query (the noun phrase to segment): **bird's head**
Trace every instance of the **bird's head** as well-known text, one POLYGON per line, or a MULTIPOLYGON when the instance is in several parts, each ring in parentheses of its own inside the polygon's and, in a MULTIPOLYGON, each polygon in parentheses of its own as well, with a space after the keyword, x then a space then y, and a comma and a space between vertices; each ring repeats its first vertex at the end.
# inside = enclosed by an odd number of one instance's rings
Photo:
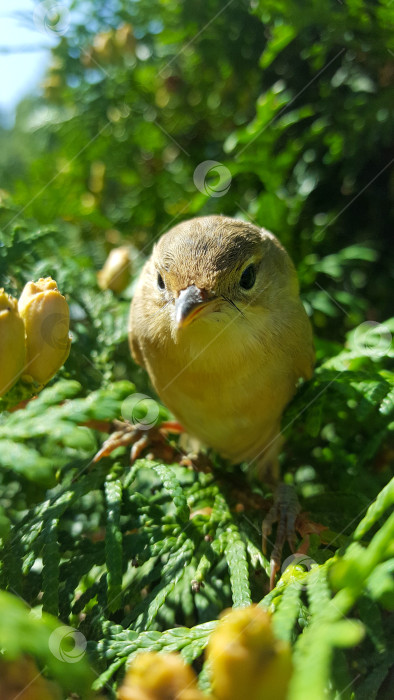
MULTIPOLYGON (((184 222, 163 235, 155 247, 147 269, 144 285, 152 302, 150 310, 154 312, 157 327, 167 327, 174 342, 193 341, 193 337, 206 341, 213 335, 220 333, 223 341, 228 340, 226 330, 235 324, 246 332, 262 326, 264 317, 278 313, 287 300, 298 297, 298 285, 293 265, 287 253, 272 234, 246 222, 220 216, 207 216, 184 222)), ((234 338, 233 328, 230 335, 234 338)))

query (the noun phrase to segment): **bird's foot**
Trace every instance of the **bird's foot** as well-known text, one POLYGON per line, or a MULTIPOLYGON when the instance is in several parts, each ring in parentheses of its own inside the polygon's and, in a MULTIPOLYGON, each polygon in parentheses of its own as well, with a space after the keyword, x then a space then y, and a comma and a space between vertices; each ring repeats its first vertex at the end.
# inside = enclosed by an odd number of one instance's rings
POLYGON ((295 537, 296 521, 300 511, 300 506, 295 489, 291 486, 282 483, 278 487, 274 499, 274 503, 263 522, 262 533, 262 545, 263 553, 266 554, 266 548, 267 540, 272 531, 272 525, 277 521, 277 532, 275 541, 270 560, 270 589, 274 588, 275 577, 281 566, 282 550, 286 539, 293 553, 295 549, 295 537))
POLYGON ((214 469, 212 462, 206 454, 198 452, 199 453, 191 452, 183 455, 180 460, 180 465, 191 469, 196 472, 212 473, 214 469))
POLYGON ((328 544, 331 542, 330 537, 326 538, 329 533, 328 527, 310 520, 307 513, 301 511, 296 520, 296 527, 297 531, 303 539, 297 549, 297 553, 303 554, 307 554, 310 544, 310 535, 318 535, 322 543, 328 544))
POLYGON ((182 425, 174 421, 168 421, 161 423, 159 427, 153 426, 148 428, 140 425, 115 420, 112 424, 115 429, 105 441, 100 449, 93 458, 94 463, 111 454, 117 448, 121 446, 131 446, 130 461, 132 463, 149 450, 148 456, 155 458, 161 459, 166 462, 179 461, 180 457, 183 458, 183 453, 169 442, 168 434, 177 434, 183 431, 182 425))
POLYGON ((295 553, 296 531, 300 533, 303 539, 296 552, 306 554, 309 546, 309 535, 314 534, 321 535, 322 531, 326 530, 326 527, 309 519, 306 513, 302 513, 296 492, 293 486, 281 483, 278 487, 274 499, 274 503, 263 521, 262 536, 262 545, 263 553, 266 553, 267 540, 272 531, 272 525, 277 522, 277 530, 276 537, 270 560, 270 590, 274 588, 276 575, 280 569, 282 561, 282 550, 286 540, 292 552, 295 553))

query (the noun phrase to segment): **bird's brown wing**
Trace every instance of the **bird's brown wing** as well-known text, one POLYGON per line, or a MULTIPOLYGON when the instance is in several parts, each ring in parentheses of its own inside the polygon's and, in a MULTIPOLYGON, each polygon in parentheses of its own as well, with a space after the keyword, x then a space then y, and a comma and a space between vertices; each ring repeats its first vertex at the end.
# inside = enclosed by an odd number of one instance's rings
POLYGON ((308 380, 313 376, 315 361, 315 352, 312 340, 311 342, 303 354, 299 356, 298 360, 299 370, 299 374, 303 379, 308 380))

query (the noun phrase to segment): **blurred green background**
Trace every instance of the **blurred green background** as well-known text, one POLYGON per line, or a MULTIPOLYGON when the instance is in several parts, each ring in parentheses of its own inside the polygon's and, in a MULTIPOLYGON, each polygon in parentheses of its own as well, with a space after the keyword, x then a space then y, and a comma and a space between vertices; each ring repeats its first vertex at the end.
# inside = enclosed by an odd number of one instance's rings
MULTIPOLYGON (((152 241, 174 223, 198 214, 219 213, 246 218, 273 231, 282 240, 298 266, 305 303, 320 337, 343 340, 345 331, 366 320, 380 321, 388 316, 391 301, 387 286, 394 267, 390 253, 392 229, 393 153, 390 91, 394 80, 393 4, 388 0, 379 2, 296 0, 254 1, 141 0, 137 2, 76 0, 70 4, 37 3, 34 17, 25 18, 36 30, 57 40, 40 93, 24 99, 18 106, 14 128, 0 130, 0 177, 3 237, 21 214, 41 226, 55 225, 57 241, 76 258, 87 254, 99 268, 110 248, 127 239, 146 257, 152 241), (197 166, 215 160, 221 169, 211 165, 204 180, 195 175, 197 166)), ((0 284, 11 286, 3 267, 0 284)))

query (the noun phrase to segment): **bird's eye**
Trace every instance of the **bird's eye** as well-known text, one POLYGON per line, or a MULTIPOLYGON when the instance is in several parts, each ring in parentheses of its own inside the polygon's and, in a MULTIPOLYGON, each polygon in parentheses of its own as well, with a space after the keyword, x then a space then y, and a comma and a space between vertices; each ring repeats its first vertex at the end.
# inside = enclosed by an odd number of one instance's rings
POLYGON ((255 282, 256 277, 256 273, 254 265, 248 265, 243 272, 240 279, 240 286, 244 289, 248 290, 252 288, 255 282))
POLYGON ((165 289, 165 283, 161 274, 159 273, 158 272, 157 281, 157 285, 160 290, 161 290, 165 289))

